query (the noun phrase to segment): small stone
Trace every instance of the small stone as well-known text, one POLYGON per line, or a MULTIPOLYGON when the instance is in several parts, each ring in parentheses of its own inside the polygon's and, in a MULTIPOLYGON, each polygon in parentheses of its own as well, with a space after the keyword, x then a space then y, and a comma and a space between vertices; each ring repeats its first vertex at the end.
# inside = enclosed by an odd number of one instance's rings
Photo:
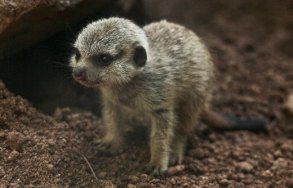
POLYGON ((229 181, 227 179, 223 179, 219 181, 219 185, 222 186, 228 186, 229 185, 229 181))
POLYGON ((245 188, 245 185, 243 183, 239 182, 234 182, 233 185, 235 188, 245 188))
POLYGON ((185 166, 183 165, 179 165, 172 167, 168 168, 166 173, 169 175, 174 175, 184 170, 185 168, 185 166))
POLYGON ((50 171, 52 171, 54 167, 54 165, 52 164, 48 164, 47 167, 50 171))
POLYGON ((289 140, 287 141, 286 141, 281 145, 281 149, 285 151, 288 151, 293 152, 293 140, 289 140))
POLYGON ((52 146, 56 144, 56 142, 52 139, 48 139, 48 142, 49 146, 52 146))
POLYGON ((280 150, 276 150, 273 154, 275 158, 277 158, 281 156, 282 156, 282 152, 280 150))
POLYGON ((293 116, 293 93, 291 93, 287 98, 284 104, 284 107, 285 109, 288 113, 289 114, 292 116, 293 116))
POLYGON ((142 182, 140 183, 139 184, 138 182, 137 187, 146 188, 150 187, 149 183, 146 183, 142 182))
POLYGON ((271 171, 269 170, 265 170, 267 171, 264 171, 260 174, 263 176, 267 178, 274 176, 273 175, 271 171))
POLYGON ((19 155, 19 152, 15 150, 13 150, 8 157, 7 160, 11 162, 15 160, 16 160, 19 155))
POLYGON ((237 164, 237 166, 239 169, 240 170, 244 172, 249 172, 253 170, 253 166, 249 163, 244 161, 245 162, 241 162, 237 164))
POLYGON ((5 139, 5 133, 4 132, 0 132, 0 141, 5 139))
POLYGON ((105 178, 107 174, 107 172, 100 172, 99 174, 98 172, 98 177, 101 178, 105 178))
POLYGON ((137 187, 133 184, 127 184, 127 188, 135 188, 137 187))
POLYGON ((138 182, 139 179, 140 178, 134 175, 130 175, 126 178, 132 183, 134 183, 138 182))
POLYGON ((171 178, 170 180, 171 184, 175 185, 177 183, 175 179, 176 178, 171 178))
POLYGON ((16 188, 20 188, 22 186, 17 183, 10 183, 10 187, 16 188))
POLYGON ((160 179, 155 178, 151 180, 150 183, 151 183, 155 184, 160 182, 160 179))
POLYGON ((274 162, 271 168, 272 170, 276 170, 280 169, 287 168, 288 164, 288 161, 286 159, 282 158, 279 158, 275 161, 274 162))
POLYGON ((207 157, 209 153, 207 153, 209 152, 205 150, 200 148, 196 148, 198 149, 194 149, 192 152, 192 155, 196 158, 200 160, 201 160, 207 157))
POLYGON ((193 163, 194 159, 192 157, 188 157, 188 156, 184 158, 184 164, 189 164, 193 163))
POLYGON ((188 170, 196 175, 200 175, 204 174, 204 170, 197 165, 195 164, 190 164, 192 165, 188 165, 187 170, 188 170))
POLYGON ((21 147, 24 143, 25 141, 25 139, 21 133, 14 131, 8 133, 6 138, 7 142, 7 146, 8 145, 10 149, 19 151, 20 149, 21 151, 21 147))
POLYGON ((143 179, 145 179, 149 177, 150 176, 146 174, 142 174, 139 176, 143 179))
POLYGON ((5 171, 3 166, 0 166, 0 178, 4 176, 5 175, 5 171))

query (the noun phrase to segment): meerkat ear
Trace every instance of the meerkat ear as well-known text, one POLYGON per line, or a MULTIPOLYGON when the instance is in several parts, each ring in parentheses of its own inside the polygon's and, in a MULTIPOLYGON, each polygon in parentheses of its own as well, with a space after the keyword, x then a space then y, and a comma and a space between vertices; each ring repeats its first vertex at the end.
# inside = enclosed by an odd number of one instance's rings
POLYGON ((139 67, 143 67, 146 63, 147 59, 147 54, 145 48, 141 46, 139 46, 137 47, 136 48, 134 53, 134 57, 133 57, 135 64, 139 66, 139 67))

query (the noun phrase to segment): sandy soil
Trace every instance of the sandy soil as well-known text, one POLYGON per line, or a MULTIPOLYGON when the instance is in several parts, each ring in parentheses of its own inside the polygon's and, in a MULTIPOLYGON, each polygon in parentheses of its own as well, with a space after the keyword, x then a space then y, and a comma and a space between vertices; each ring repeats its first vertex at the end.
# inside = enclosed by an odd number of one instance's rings
MULTIPOLYGON (((218 71, 214 94, 214 109, 221 112, 232 113, 238 115, 263 115, 271 121, 267 132, 256 133, 244 131, 234 132, 217 132, 200 123, 189 141, 189 145, 184 162, 184 169, 171 176, 163 178, 155 178, 143 173, 141 169, 147 162, 149 157, 147 135, 142 127, 128 133, 128 149, 120 156, 102 157, 97 155, 97 147, 94 143, 95 138, 101 137, 103 130, 103 125, 99 117, 86 110, 71 108, 57 108, 52 116, 43 114, 40 110, 34 108, 30 102, 20 96, 16 96, 7 90, 4 84, 0 81, 0 187, 152 187, 281 187, 293 187, 293 117, 284 110, 284 103, 293 91, 292 43, 293 23, 293 5, 287 0, 277 6, 273 4, 263 7, 259 5, 251 7, 244 3, 236 3, 236 8, 232 6, 225 6, 215 12, 213 6, 205 7, 205 13, 213 9, 213 14, 204 14, 207 21, 203 23, 191 16, 193 12, 187 9, 174 20, 186 25, 199 33, 212 51, 218 71)), ((170 15, 171 21, 177 15, 170 15)))

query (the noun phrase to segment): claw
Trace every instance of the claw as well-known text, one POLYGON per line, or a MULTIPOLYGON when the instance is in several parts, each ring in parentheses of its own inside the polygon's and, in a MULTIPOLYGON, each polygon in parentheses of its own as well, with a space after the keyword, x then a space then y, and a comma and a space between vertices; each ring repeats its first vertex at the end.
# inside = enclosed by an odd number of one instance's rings
POLYGON ((143 169, 143 171, 150 175, 154 176, 158 177, 156 176, 164 177, 166 174, 166 170, 160 167, 150 163, 146 165, 143 169))
POLYGON ((183 160, 182 158, 184 157, 178 156, 174 156, 170 158, 169 162, 169 166, 172 166, 181 165, 183 160))
POLYGON ((100 157, 105 157, 103 156, 108 157, 113 156, 119 154, 123 152, 123 148, 122 147, 112 143, 108 143, 103 141, 104 140, 96 140, 95 142, 98 147, 98 151, 96 155, 100 157))

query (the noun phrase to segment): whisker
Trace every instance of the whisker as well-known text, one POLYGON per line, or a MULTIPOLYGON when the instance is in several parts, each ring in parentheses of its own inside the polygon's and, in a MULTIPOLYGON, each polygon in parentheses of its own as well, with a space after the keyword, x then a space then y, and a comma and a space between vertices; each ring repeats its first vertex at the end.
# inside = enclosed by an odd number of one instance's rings
POLYGON ((60 62, 61 61, 48 60, 47 62, 51 63, 62 66, 62 67, 66 67, 69 68, 71 67, 67 64, 60 62))

